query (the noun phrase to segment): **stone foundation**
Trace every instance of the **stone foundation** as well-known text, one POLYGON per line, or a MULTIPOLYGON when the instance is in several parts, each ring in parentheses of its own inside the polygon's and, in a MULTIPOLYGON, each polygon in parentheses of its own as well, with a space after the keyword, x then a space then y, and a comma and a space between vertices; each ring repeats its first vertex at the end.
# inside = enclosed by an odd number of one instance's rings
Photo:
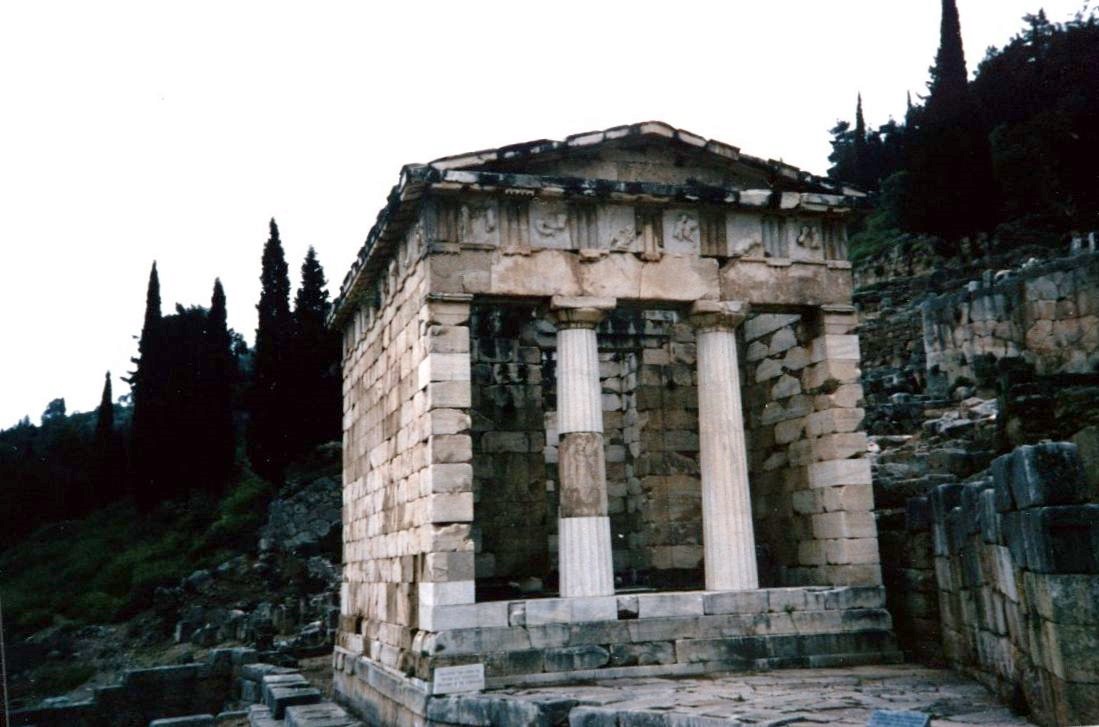
POLYGON ((850 665, 892 662, 900 659, 891 631, 891 619, 884 607, 884 591, 879 587, 803 588, 744 591, 643 593, 601 597, 541 599, 456 606, 442 612, 449 629, 418 638, 414 675, 406 676, 341 648, 334 655, 337 693, 344 702, 371 720, 386 724, 420 724, 431 712, 433 701, 446 698, 432 694, 431 678, 435 669, 462 665, 483 664, 485 688, 561 684, 579 680, 634 676, 689 675, 720 671, 850 665))

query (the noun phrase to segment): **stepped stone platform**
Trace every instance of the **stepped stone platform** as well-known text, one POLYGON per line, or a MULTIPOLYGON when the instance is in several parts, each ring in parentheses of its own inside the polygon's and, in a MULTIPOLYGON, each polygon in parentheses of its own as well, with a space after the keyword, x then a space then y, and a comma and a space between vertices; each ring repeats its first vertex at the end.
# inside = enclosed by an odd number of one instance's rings
POLYGON ((604 680, 566 686, 499 690, 477 695, 449 697, 431 702, 430 724, 505 725, 569 725, 573 727, 701 727, 738 725, 806 727, 811 725, 866 726, 875 710, 920 712, 931 716, 931 726, 953 727, 1031 724, 1013 714, 980 685, 950 671, 905 665, 888 665, 845 668, 783 670, 775 673, 727 673, 685 678, 632 678, 604 680))

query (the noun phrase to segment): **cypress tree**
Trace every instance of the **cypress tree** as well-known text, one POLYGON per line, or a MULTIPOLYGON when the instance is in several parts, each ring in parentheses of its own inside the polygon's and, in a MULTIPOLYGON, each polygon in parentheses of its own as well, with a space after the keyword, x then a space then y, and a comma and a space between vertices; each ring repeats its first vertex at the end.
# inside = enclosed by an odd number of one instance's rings
POLYGON ((918 122, 914 129, 910 127, 905 198, 900 207, 904 227, 911 231, 928 233, 941 237, 943 242, 940 252, 955 256, 960 250, 959 239, 987 227, 995 195, 987 135, 967 89, 967 75, 956 0, 943 0, 940 44, 934 64, 930 69, 929 94, 926 105, 918 113, 918 122))
POLYGON ((962 102, 966 94, 967 86, 967 71, 956 0, 942 0, 942 12, 940 32, 940 44, 930 74, 928 108, 934 114, 945 114, 950 115, 951 111, 956 113, 965 110, 957 108, 962 102))
POLYGON ((158 468, 164 466, 162 449, 166 438, 163 429, 165 425, 167 384, 165 366, 165 348, 163 344, 160 290, 157 266, 154 260, 148 282, 144 320, 138 346, 139 356, 131 360, 137 367, 128 380, 131 385, 133 401, 132 443, 134 470, 132 486, 137 504, 143 508, 148 508, 160 500, 163 493, 158 492, 158 468))
POLYGON ((206 329, 207 346, 208 376, 205 387, 209 418, 206 430, 208 445, 208 459, 207 488, 219 491, 233 469, 235 450, 235 435, 232 408, 232 395, 236 372, 236 362, 232 350, 232 342, 227 323, 226 297, 220 279, 215 279, 206 329))
POLYGON ((254 363, 254 381, 251 395, 247 445, 249 458, 255 471, 276 484, 281 484, 290 449, 291 370, 288 364, 293 325, 289 305, 290 286, 287 266, 276 222, 273 218, 270 222, 270 236, 263 249, 261 279, 261 296, 257 305, 258 317, 254 363))
POLYGON ((94 442, 95 475, 94 480, 95 492, 90 495, 89 500, 98 504, 110 502, 120 493, 117 482, 115 432, 111 374, 107 371, 97 415, 94 442))
POLYGON ((867 135, 860 92, 857 97, 856 119, 853 142, 853 156, 854 178, 850 180, 864 189, 870 189, 876 186, 870 166, 870 161, 867 145, 867 135))
POLYGON ((339 340, 326 324, 330 303, 323 269, 318 260, 314 248, 310 246, 301 267, 301 282, 295 297, 294 318, 294 362, 295 374, 293 422, 295 426, 295 449, 300 453, 317 444, 339 438, 341 427, 341 397, 339 363, 339 340))

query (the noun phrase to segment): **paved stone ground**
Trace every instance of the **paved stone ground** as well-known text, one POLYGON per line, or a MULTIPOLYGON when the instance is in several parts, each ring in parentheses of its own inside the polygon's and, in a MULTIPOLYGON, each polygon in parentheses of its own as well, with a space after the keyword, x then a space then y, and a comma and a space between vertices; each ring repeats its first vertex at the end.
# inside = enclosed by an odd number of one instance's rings
POLYGON ((681 727, 708 727, 712 725, 747 724, 770 727, 819 725, 865 727, 873 710, 910 710, 932 714, 932 724, 954 727, 1032 724, 1025 719, 1015 716, 981 685, 950 671, 907 665, 892 665, 829 669, 779 670, 767 673, 727 674, 693 678, 645 678, 612 680, 557 687, 493 690, 485 696, 520 699, 544 705, 574 700, 578 702, 569 713, 570 724, 595 727, 602 725, 681 727))

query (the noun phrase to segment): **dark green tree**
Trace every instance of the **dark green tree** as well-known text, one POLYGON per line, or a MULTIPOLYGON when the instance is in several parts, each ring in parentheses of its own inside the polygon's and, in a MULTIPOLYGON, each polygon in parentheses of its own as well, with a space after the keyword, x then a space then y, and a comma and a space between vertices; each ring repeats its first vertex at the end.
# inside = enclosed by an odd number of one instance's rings
POLYGON ((292 405, 292 388, 293 370, 289 364, 293 335, 293 323, 289 306, 290 285, 287 266, 276 222, 273 218, 270 222, 270 235, 263 249, 260 299, 257 305, 258 319, 255 348, 253 385, 250 398, 247 446, 249 458, 255 471, 275 484, 281 484, 291 450, 291 425, 289 415, 292 405))
POLYGON ((231 473, 234 465, 236 441, 233 414, 233 394, 237 376, 237 364, 233 349, 233 341, 227 323, 226 297, 220 279, 215 280, 206 328, 206 342, 207 356, 203 392, 208 409, 208 425, 205 432, 209 451, 206 489, 219 492, 231 473))
POLYGON ((911 130, 906 152, 907 192, 900 209, 904 229, 935 235, 945 242, 940 252, 951 255, 958 253, 958 241, 963 237, 988 228, 995 194, 986 130, 968 92, 967 74, 956 0, 943 0, 940 44, 934 64, 930 69, 929 94, 926 104, 918 114, 918 126, 911 130))
POLYGON ((120 448, 115 429, 115 421, 111 376, 109 370, 105 376, 104 385, 99 406, 96 412, 96 420, 93 444, 93 452, 95 472, 94 479, 94 492, 90 493, 89 502, 98 505, 109 503, 124 493, 124 486, 121 468, 120 448))
POLYGON ((136 503, 143 508, 151 507, 162 499, 162 493, 158 492, 160 475, 165 467, 172 466, 165 461, 166 429, 168 425, 166 368, 168 355, 163 337, 160 290, 157 267, 154 261, 149 277, 143 326, 138 344, 139 356, 132 359, 135 369, 128 380, 131 386, 134 407, 131 437, 133 457, 133 471, 132 486, 136 503))
POLYGON ((318 260, 314 248, 310 246, 301 267, 301 281, 295 297, 293 363, 295 373, 292 421, 295 425, 295 451, 300 453, 317 444, 338 439, 341 433, 341 396, 339 346, 339 337, 327 327, 326 320, 331 306, 323 269, 318 260))
POLYGON ((967 71, 956 0, 942 0, 940 35, 940 43, 936 56, 934 65, 930 68, 929 94, 927 106, 929 113, 949 117, 959 112, 966 96, 967 88, 967 71))

